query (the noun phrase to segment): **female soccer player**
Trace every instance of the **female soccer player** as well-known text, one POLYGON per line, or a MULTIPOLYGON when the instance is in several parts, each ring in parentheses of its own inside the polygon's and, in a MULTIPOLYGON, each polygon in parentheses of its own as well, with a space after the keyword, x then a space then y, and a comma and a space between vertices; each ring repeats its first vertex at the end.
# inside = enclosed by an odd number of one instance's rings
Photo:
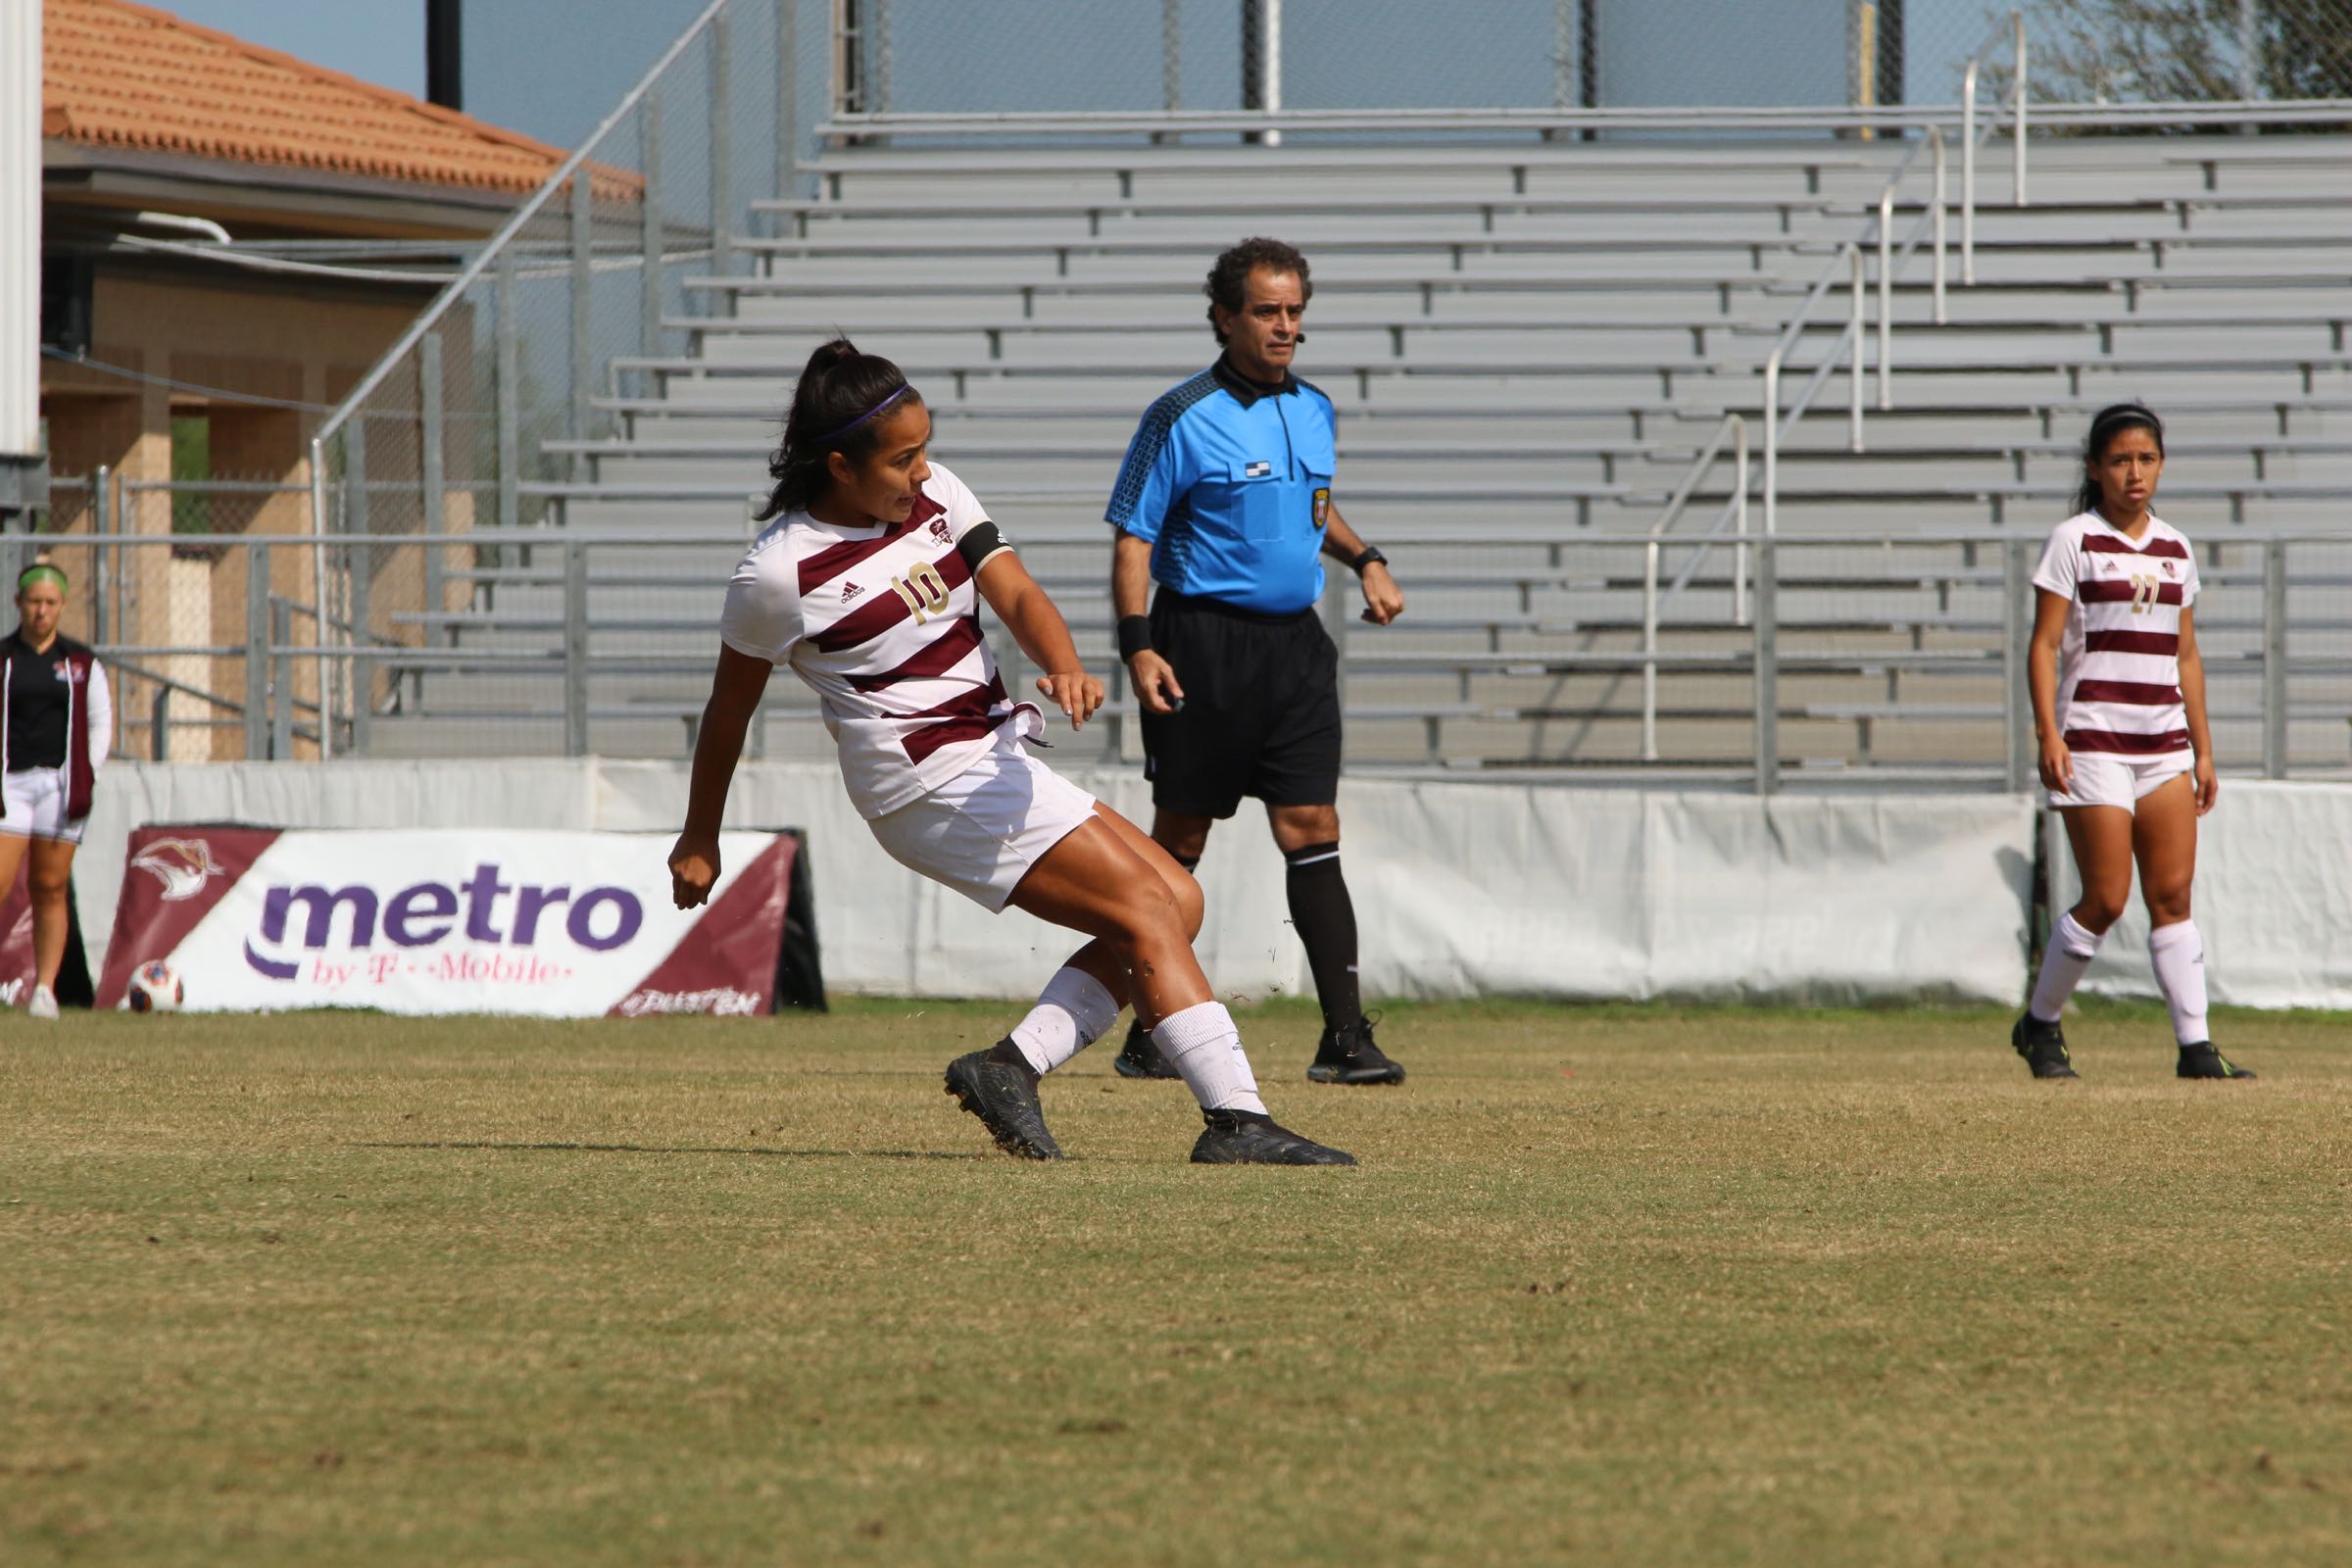
POLYGON ((110 694, 102 667, 90 649, 58 633, 69 580, 61 567, 39 562, 20 573, 15 594, 20 625, 0 645, 0 897, 5 895, 27 857, 36 973, 26 1011, 35 1020, 59 1017, 54 989, 68 941, 70 869, 91 807, 95 776, 109 755, 113 723, 110 694))
POLYGON ((2182 1079, 2252 1079, 2219 1053, 2209 1039, 2202 940, 2189 914, 2198 818, 2215 806, 2218 788, 2191 609, 2201 581, 2186 538, 2148 511, 2164 466, 2163 426, 2146 407, 2126 403, 2099 412, 2084 444, 2085 474, 2072 517, 2053 532, 2033 577, 2038 603, 2028 666, 2043 785, 2062 813, 2083 889, 2081 900, 2057 920, 2028 1009, 2013 1029, 2012 1044, 2036 1078, 2076 1079, 2059 1023, 2061 1009, 2126 904, 2135 859, 2151 923, 2149 954, 2173 1019, 2182 1079))
POLYGON ((770 471, 775 487, 758 520, 774 519, 733 573, 720 624, 721 649, 694 760, 686 824, 669 859, 679 907, 702 905, 720 871, 717 836, 733 768, 771 669, 787 662, 820 697, 850 796, 890 856, 995 911, 1008 904, 1090 936, 1004 1042, 952 1062, 945 1086, 1008 1153, 1042 1160, 1061 1157, 1042 1115, 1037 1081, 1110 1028, 1125 1003, 1153 1021, 1153 1039, 1199 1099, 1206 1125, 1191 1154, 1200 1163, 1353 1164, 1352 1157, 1281 1128, 1266 1113, 1234 1022, 1213 995, 1190 946, 1202 915, 1195 881, 1142 831, 1033 759, 1025 747, 1045 732, 1040 709, 1010 700, 979 624, 977 599, 984 599, 1042 671, 1036 688, 1078 728, 1102 703, 1102 683, 1082 670, 1064 621, 967 487, 926 457, 931 421, 922 400, 895 366, 838 339, 816 349, 801 376, 770 471))

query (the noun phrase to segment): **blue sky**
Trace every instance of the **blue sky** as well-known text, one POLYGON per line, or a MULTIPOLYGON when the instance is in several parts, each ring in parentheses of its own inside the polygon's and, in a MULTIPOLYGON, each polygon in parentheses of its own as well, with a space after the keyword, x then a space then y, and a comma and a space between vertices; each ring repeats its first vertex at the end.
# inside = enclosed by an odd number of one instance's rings
POLYGON ((214 28, 419 98, 424 92, 424 8, 421 0, 160 0, 158 7, 192 23, 214 28))

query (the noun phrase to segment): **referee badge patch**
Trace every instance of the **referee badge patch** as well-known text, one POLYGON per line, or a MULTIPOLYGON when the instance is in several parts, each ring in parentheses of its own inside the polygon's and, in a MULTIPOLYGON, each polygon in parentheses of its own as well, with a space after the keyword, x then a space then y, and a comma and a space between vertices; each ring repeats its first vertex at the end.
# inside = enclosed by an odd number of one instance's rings
POLYGON ((1325 529, 1331 494, 1330 488, 1326 486, 1315 489, 1312 494, 1312 516, 1313 526, 1318 530, 1325 529))

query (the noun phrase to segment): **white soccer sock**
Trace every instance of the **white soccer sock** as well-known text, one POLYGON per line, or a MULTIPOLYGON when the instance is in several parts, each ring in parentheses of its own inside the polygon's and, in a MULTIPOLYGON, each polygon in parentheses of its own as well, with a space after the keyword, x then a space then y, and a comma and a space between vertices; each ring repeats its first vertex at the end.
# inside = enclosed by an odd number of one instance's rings
POLYGON ((2030 1015, 2044 1022, 2057 1022, 2065 1004, 2081 980, 2103 941, 2103 934, 2094 934, 2078 922, 2070 910, 2061 914, 2054 926, 2029 1006, 2030 1015))
POLYGON ((2184 1046, 2209 1042, 2207 993, 2202 939, 2193 921, 2183 921, 2151 930, 2148 945, 2157 982, 2169 1004, 2178 1043, 2184 1046))
POLYGON ((1165 1018, 1152 1032, 1154 1041, 1205 1110, 1241 1110, 1265 1115, 1265 1107, 1258 1096, 1253 1074, 1236 1026, 1224 1005, 1212 1000, 1182 1009, 1165 1018))
POLYGON ((1082 969, 1065 965, 1050 979, 1032 1009, 1008 1036, 1033 1069, 1041 1075, 1051 1072, 1102 1035, 1114 1024, 1122 1005, 1101 982, 1082 969))

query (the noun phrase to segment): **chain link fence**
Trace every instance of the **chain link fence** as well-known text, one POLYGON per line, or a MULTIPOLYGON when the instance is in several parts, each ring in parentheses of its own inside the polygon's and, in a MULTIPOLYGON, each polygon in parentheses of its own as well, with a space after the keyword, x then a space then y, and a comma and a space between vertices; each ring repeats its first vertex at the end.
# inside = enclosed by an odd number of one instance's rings
MULTIPOLYGON (((1490 0, 1468 13, 1452 0, 1112 0, 1077 7, 1060 0, 1005 0, 981 8, 955 0, 849 0, 845 43, 867 67, 843 107, 857 112, 928 114, 1270 109, 1595 108, 1952 104, 1963 66, 2013 7, 1969 0, 1757 0, 1735 6, 1681 0, 1490 0)), ((2085 103, 2352 98, 2352 0, 2033 0, 2023 15, 2050 69, 2034 85, 2043 100, 2085 103)))
MULTIPOLYGON (((1729 544, 1592 535, 1451 546, 1440 576, 1412 572, 1421 603, 1449 588, 1447 610, 1400 644, 1393 633, 1357 642, 1351 583, 1336 579, 1324 621, 1342 646, 1351 768, 1656 771, 1753 780, 1761 789, 1813 769, 2029 789, 2033 762, 2023 668, 2035 540, 2000 533, 1955 537, 1785 537, 1729 544), (1606 635, 1570 646, 1537 635, 1547 618, 1587 615, 1596 583, 1639 570, 1654 542, 1665 573, 1692 572, 1692 590, 1655 645, 1606 635), (1877 629, 1856 626, 1847 605, 1869 595, 1877 629)), ((67 531, 111 510, 88 480, 64 479, 53 494, 47 532, 7 538, 11 570, 44 559, 70 574, 64 632, 98 648, 114 691, 118 755, 172 761, 318 758, 321 689, 368 694, 359 713, 338 716, 343 749, 386 757, 587 755, 674 758, 691 754, 713 658, 709 627, 740 539, 723 535, 545 539, 510 558, 506 608, 448 615, 394 610, 375 635, 316 615, 315 585, 361 582, 368 563, 418 573, 426 553, 469 548, 467 534, 354 537, 267 530, 301 518, 302 492, 272 485, 119 484, 120 516, 137 532, 67 531), (171 531, 173 509, 220 531, 171 531)), ((2200 543, 2199 625, 2219 764, 2238 774, 2339 777, 2352 768, 2352 636, 2336 610, 2352 546, 2336 534, 2286 533, 2200 543)), ((832 753, 813 695, 786 674, 772 682, 746 748, 752 757, 827 760, 832 753)), ((1064 758, 1133 760, 1133 712, 1124 684, 1108 671, 1111 704, 1083 736, 1057 738, 1064 758)), ((1029 670, 1001 646, 1008 685, 1025 690, 1029 670)))

